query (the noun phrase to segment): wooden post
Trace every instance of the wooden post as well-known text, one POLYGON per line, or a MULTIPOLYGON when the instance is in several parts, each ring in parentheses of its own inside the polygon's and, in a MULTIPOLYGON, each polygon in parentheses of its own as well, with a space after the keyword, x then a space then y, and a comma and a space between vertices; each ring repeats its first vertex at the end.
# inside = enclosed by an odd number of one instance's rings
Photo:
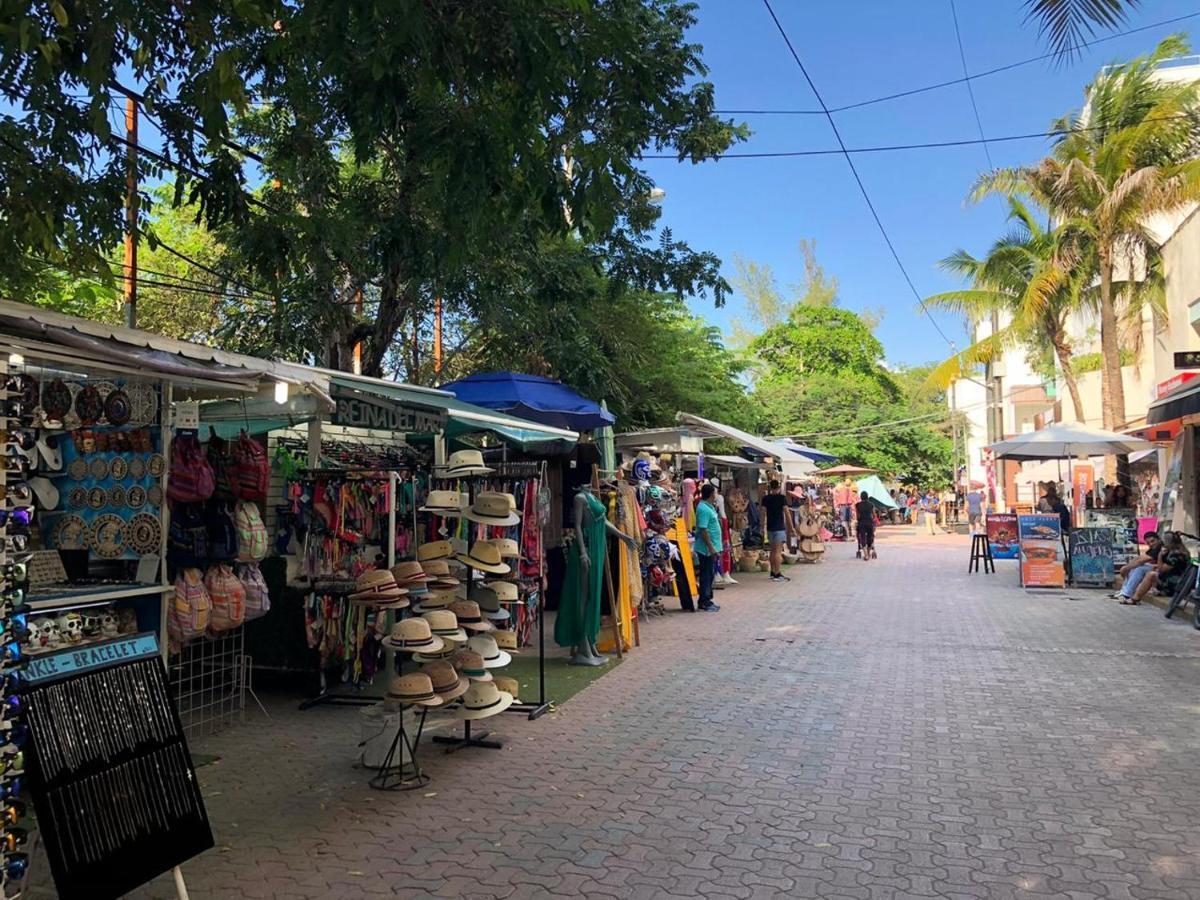
POLYGON ((124 246, 124 301, 125 325, 130 328, 136 328, 137 281, 138 275, 137 253, 138 201, 138 175, 137 164, 138 128, 137 101, 129 95, 126 99, 126 113, 125 118, 127 147, 126 224, 124 246))
POLYGON ((614 590, 607 535, 605 541, 603 570, 605 585, 610 606, 613 635, 618 657, 623 657, 624 653, 623 644, 623 637, 621 629, 621 616, 618 602, 614 590))
POLYGON ((433 335, 433 350, 434 372, 437 377, 441 375, 443 360, 443 340, 442 336, 443 314, 442 299, 439 295, 435 300, 433 335))
MULTIPOLYGON (((362 375, 362 355, 363 345, 360 339, 354 346, 353 353, 352 370, 353 374, 362 375)), ((355 310, 356 316, 361 317, 363 313, 363 294, 360 287, 355 293, 355 310)))

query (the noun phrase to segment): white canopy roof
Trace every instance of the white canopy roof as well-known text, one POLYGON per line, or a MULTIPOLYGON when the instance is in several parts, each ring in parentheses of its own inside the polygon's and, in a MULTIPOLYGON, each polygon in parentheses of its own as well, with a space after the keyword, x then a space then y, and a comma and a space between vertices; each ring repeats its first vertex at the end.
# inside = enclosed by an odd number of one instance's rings
POLYGON ((1125 434, 1093 428, 1078 424, 1058 424, 1041 430, 1023 434, 988 446, 998 459, 1033 460, 1068 458, 1085 455, 1127 454, 1155 448, 1153 443, 1125 434))
MULTIPOLYGON (((783 463, 803 460, 808 458, 801 454, 810 449, 797 444, 790 444, 753 435, 736 428, 691 414, 681 412, 676 415, 679 423, 707 436, 728 438, 783 463)), ((830 460, 834 457, 823 455, 830 460)))

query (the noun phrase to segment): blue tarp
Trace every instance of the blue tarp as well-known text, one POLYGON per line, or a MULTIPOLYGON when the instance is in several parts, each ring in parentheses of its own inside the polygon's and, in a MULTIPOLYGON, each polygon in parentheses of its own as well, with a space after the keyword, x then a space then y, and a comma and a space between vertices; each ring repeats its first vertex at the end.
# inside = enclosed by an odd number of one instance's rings
POLYGON ((888 509, 898 509, 897 505, 890 495, 888 490, 877 475, 869 475, 856 482, 858 492, 866 491, 870 499, 878 505, 888 509))
POLYGON ((537 376, 510 372, 477 373, 476 375, 440 386, 442 390, 450 391, 461 401, 503 412, 549 426, 578 431, 590 431, 613 425, 617 419, 597 403, 581 396, 561 382, 537 376))

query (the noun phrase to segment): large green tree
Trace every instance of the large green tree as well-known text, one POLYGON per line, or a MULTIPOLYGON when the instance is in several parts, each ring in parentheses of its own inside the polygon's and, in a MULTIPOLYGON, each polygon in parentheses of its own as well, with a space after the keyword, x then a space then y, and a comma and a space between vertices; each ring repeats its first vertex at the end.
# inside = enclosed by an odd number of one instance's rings
MULTIPOLYGON (((78 4, 52 1, 10 4, 0 16, 4 53, 0 87, 22 112, 0 121, 0 168, 18 188, 1 214, 6 249, 21 257, 32 254, 104 277, 107 251, 119 237, 123 172, 106 114, 120 76, 135 82, 160 127, 180 198, 192 199, 257 288, 278 299, 232 322, 230 331, 248 344, 295 353, 310 338, 320 338, 309 354, 344 367, 351 345, 365 342, 365 370, 378 373, 393 341, 438 296, 486 304, 471 283, 478 268, 510 266, 517 281, 544 237, 575 232, 619 282, 682 293, 708 290, 719 303, 725 290, 716 259, 665 236, 649 245, 659 213, 649 200, 652 183, 637 164, 643 150, 669 150, 695 162, 721 152, 746 132, 717 117, 698 46, 686 40, 695 7, 675 0, 456 2, 200 2, 101 0, 78 4), (248 169, 229 138, 253 145, 261 161, 248 169), (366 316, 353 313, 359 291, 365 295, 366 316), (247 191, 247 171, 262 183, 247 191)), ((150 176, 162 167, 143 155, 150 176)))
POLYGON ((761 334, 750 347, 760 361, 753 396, 761 406, 762 430, 774 434, 791 435, 838 456, 840 461, 868 465, 886 475, 924 484, 942 484, 950 482, 952 445, 947 435, 945 397, 921 388, 931 368, 901 369, 886 366, 883 347, 864 320, 850 310, 833 307, 796 306, 787 321, 761 334))

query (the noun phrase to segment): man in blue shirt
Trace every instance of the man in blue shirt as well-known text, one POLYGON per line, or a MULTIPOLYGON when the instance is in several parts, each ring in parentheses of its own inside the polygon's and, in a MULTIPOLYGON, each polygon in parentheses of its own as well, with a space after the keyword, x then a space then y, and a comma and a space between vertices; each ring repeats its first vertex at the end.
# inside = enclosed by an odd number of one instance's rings
POLYGON ((695 536, 695 549, 699 572, 699 593, 698 610, 703 611, 719 611, 719 606, 713 602, 713 590, 717 560, 723 549, 720 519, 714 504, 715 487, 707 482, 702 487, 696 513, 695 536))

